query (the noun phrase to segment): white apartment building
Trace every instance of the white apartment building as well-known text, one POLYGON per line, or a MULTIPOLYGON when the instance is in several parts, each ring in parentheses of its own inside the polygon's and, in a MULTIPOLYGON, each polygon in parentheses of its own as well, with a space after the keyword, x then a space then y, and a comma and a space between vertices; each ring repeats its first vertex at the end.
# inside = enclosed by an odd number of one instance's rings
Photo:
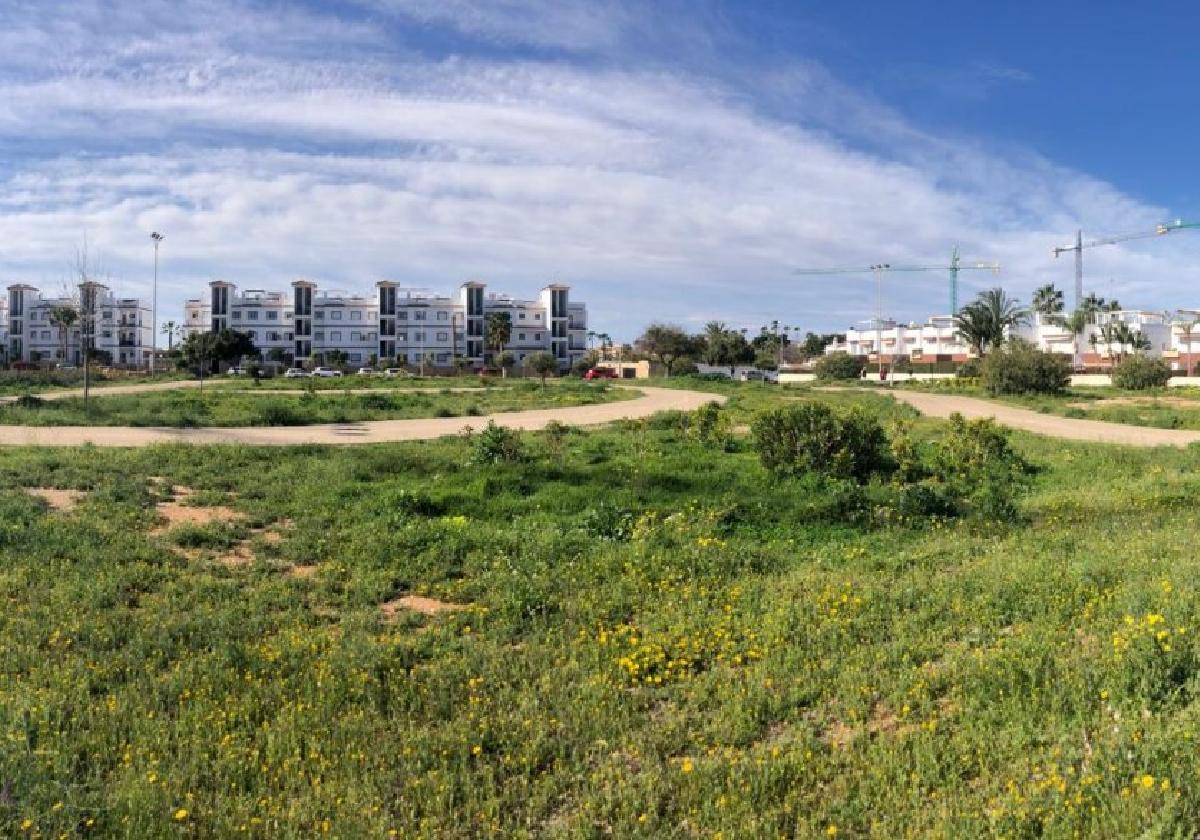
POLYGON ((118 297, 108 287, 98 283, 81 284, 79 298, 64 296, 46 297, 34 286, 23 284, 10 285, 2 308, 3 342, 9 362, 81 365, 85 333, 90 335, 90 342, 95 350, 108 356, 113 365, 136 367, 148 365, 153 349, 154 338, 150 305, 140 299, 118 297), (81 314, 87 305, 95 314, 89 323, 79 316, 66 330, 53 323, 52 312, 60 306, 81 314))
MULTIPOLYGON (((1044 351, 1078 359, 1080 364, 1089 367, 1104 367, 1111 363, 1115 357, 1132 351, 1132 347, 1109 344, 1104 336, 1106 324, 1124 323, 1134 332, 1140 332, 1150 343, 1149 354, 1167 359, 1179 370, 1200 360, 1200 310, 1181 310, 1175 314, 1140 310, 1120 310, 1095 313, 1095 323, 1087 325, 1078 337, 1052 317, 1034 314, 1029 324, 1016 327, 1011 333, 1030 342, 1044 351)), ((848 329, 844 339, 827 346, 826 352, 845 352, 875 362, 882 360, 886 364, 902 358, 923 364, 942 362, 962 363, 973 355, 966 343, 959 337, 952 316, 932 316, 920 324, 913 322, 906 325, 888 320, 859 329, 848 329)))
POLYGON ((248 332, 263 358, 292 363, 324 361, 330 351, 344 352, 350 365, 367 364, 373 357, 411 366, 452 367, 455 357, 465 357, 476 368, 484 364, 486 318, 490 312, 503 311, 510 314, 511 336, 506 346, 521 362, 528 354, 542 350, 553 353, 565 369, 586 351, 587 315, 585 304, 569 300, 569 286, 556 284, 545 287, 534 301, 486 292, 486 286, 476 281, 463 284, 454 297, 404 287, 393 281, 376 282, 376 293, 369 297, 338 291, 322 291, 312 280, 296 280, 288 293, 250 289, 239 292, 234 284, 223 281, 210 282, 208 295, 185 302, 184 335, 228 328, 248 332))

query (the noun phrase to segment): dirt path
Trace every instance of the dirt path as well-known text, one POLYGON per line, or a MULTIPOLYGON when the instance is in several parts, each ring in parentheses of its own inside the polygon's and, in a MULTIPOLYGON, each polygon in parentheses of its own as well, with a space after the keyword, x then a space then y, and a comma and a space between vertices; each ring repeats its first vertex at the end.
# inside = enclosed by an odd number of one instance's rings
POLYGON ((968 418, 990 417, 1007 426, 1043 435, 1073 440, 1120 444, 1141 447, 1169 446, 1184 447, 1194 442, 1200 442, 1200 431, 1161 429, 1082 419, 1072 419, 1001 404, 982 399, 955 395, 935 394, 897 389, 889 392, 894 398, 911 406, 926 415, 945 418, 955 411, 968 418))
MULTIPOLYGON (((709 402, 724 402, 724 397, 709 393, 642 386, 616 386, 632 388, 642 394, 634 399, 604 404, 509 412, 483 416, 373 421, 345 424, 325 424, 289 427, 179 428, 148 427, 0 426, 0 445, 47 446, 93 445, 107 447, 136 447, 167 443, 278 445, 323 444, 344 445, 430 439, 458 433, 465 428, 480 430, 491 420, 498 425, 514 429, 537 430, 554 421, 570 425, 599 425, 622 419, 643 418, 664 410, 693 410, 709 402)), ((130 389, 161 390, 165 382, 152 385, 123 386, 130 389)))

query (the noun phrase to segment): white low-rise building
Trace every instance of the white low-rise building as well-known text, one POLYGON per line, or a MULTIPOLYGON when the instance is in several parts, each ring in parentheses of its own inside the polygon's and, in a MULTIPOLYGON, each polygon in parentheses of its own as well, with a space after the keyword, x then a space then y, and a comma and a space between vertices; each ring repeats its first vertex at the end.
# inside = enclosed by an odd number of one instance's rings
POLYGON ((249 333, 264 359, 289 363, 326 362, 332 352, 344 353, 349 365, 365 365, 376 360, 414 367, 450 368, 459 357, 475 368, 484 365, 486 320, 491 312, 508 312, 512 335, 504 348, 511 351, 519 363, 532 352, 553 352, 564 370, 586 351, 587 315, 586 305, 570 300, 569 286, 556 284, 545 287, 534 301, 486 292, 486 286, 476 281, 463 284, 455 296, 440 295, 386 280, 378 282, 373 296, 319 290, 316 281, 299 280, 292 282, 290 293, 254 289, 240 292, 234 284, 224 281, 210 282, 208 295, 185 302, 184 335, 230 328, 249 333))
POLYGON ((91 332, 91 346, 110 364, 127 367, 143 367, 150 363, 154 337, 150 304, 139 299, 118 297, 107 286, 97 283, 82 285, 79 297, 64 295, 49 297, 33 286, 24 284, 10 285, 3 309, 4 343, 9 361, 46 364, 81 365, 85 331, 91 332), (60 325, 53 314, 59 309, 74 312, 70 324, 60 325), (90 324, 84 321, 85 303, 95 312, 90 324))
MULTIPOLYGON (((1200 310, 1183 310, 1173 313, 1138 310, 1096 312, 1093 319, 1078 336, 1063 324, 1062 317, 1034 314, 1027 323, 1010 330, 1011 334, 1030 342, 1042 350, 1078 360, 1081 366, 1104 368, 1115 359, 1136 349, 1130 344, 1120 344, 1114 337, 1118 334, 1110 327, 1125 324, 1131 333, 1140 333, 1148 345, 1143 352, 1169 360, 1176 369, 1184 369, 1191 363, 1200 362, 1200 310)), ((933 316, 923 323, 900 324, 889 319, 865 328, 850 328, 843 339, 829 345, 825 352, 843 352, 887 365, 904 358, 916 364, 960 364, 975 355, 958 333, 952 316, 933 316)))

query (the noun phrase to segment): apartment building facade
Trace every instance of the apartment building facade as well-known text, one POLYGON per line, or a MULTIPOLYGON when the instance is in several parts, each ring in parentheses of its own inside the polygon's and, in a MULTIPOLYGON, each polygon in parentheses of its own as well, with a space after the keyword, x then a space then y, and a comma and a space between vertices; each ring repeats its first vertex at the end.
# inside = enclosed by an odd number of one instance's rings
POLYGON ((82 365, 85 337, 95 350, 105 355, 112 364, 127 367, 147 366, 153 353, 154 337, 150 304, 137 298, 120 297, 103 284, 90 282, 81 284, 78 297, 62 295, 46 296, 36 287, 25 284, 9 285, 0 309, 0 336, 8 361, 50 365, 82 365), (75 314, 74 322, 65 329, 56 323, 53 314, 59 308, 71 309, 75 314), (87 312, 93 313, 90 319, 82 317, 87 312))
POLYGON ((399 365, 450 368, 460 356, 475 368, 484 365, 487 315, 493 312, 509 312, 512 333, 506 346, 520 362, 532 352, 550 351, 565 370, 586 351, 587 307, 570 299, 569 286, 554 284, 543 288, 535 300, 520 300, 504 294, 488 293, 483 283, 465 282, 453 297, 404 287, 393 281, 379 281, 372 296, 321 290, 313 280, 296 280, 287 293, 253 289, 239 291, 233 283, 212 281, 207 295, 185 302, 184 335, 230 328, 248 333, 264 359, 290 363, 322 363, 332 351, 344 353, 350 365, 365 365, 373 360, 385 360, 399 365))
MULTIPOLYGON (((1083 366, 1101 368, 1110 364, 1118 356, 1132 352, 1133 347, 1108 340, 1114 333, 1105 326, 1123 323, 1134 333, 1140 333, 1150 345, 1145 353, 1165 359, 1176 369, 1182 370, 1200 363, 1200 310, 1181 310, 1172 314, 1137 309, 1095 313, 1095 323, 1086 325, 1082 333, 1076 335, 1055 317, 1035 313, 1029 323, 1010 330, 1010 334, 1026 340, 1043 350, 1075 359, 1083 366)), ((829 345, 825 352, 842 352, 887 364, 903 359, 922 364, 941 362, 961 363, 974 355, 960 336, 951 316, 932 316, 923 323, 901 324, 888 319, 865 328, 847 330, 844 339, 829 345)))

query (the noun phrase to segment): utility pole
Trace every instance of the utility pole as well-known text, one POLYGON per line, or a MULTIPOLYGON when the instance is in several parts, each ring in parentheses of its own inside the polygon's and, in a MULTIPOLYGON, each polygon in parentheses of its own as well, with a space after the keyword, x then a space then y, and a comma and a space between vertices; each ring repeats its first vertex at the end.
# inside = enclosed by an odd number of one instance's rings
POLYGON ((157 337, 157 291, 159 247, 165 236, 156 231, 151 233, 154 251, 154 265, 152 295, 151 353, 149 369, 152 374, 156 373, 157 337))

